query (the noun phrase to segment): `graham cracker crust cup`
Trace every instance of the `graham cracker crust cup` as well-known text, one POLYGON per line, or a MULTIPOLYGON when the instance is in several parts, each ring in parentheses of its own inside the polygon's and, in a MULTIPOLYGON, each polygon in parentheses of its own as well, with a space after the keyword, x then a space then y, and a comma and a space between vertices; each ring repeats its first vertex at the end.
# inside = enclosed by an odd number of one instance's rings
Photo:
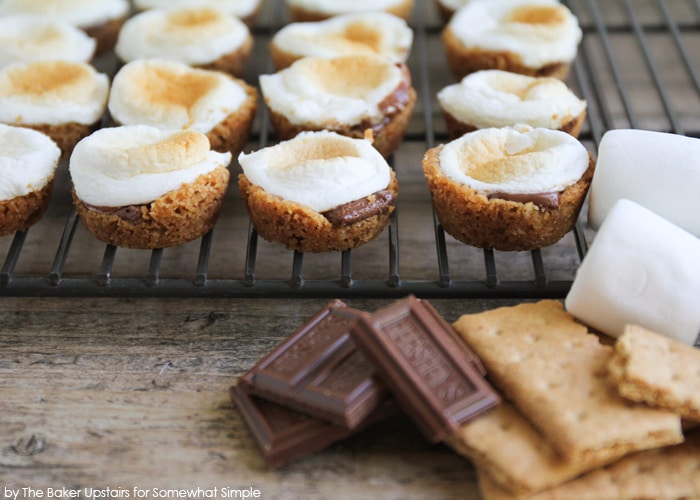
POLYGON ((558 241, 573 229, 589 188, 595 167, 595 161, 589 153, 589 166, 578 182, 566 188, 559 196, 559 206, 555 208, 542 207, 531 202, 524 203, 494 198, 490 199, 465 185, 454 181, 443 175, 440 168, 439 155, 444 146, 440 145, 427 151, 423 160, 423 169, 432 197, 433 207, 440 223, 446 232, 459 241, 475 247, 507 251, 528 251, 551 245, 558 241))
POLYGON ((209 63, 196 65, 192 66, 200 69, 213 70, 222 72, 240 78, 244 76, 247 63, 253 48, 253 38, 249 35, 241 46, 234 51, 224 55, 209 63))
MULTIPOLYGON (((333 15, 289 5, 291 6, 288 6, 290 18, 295 22, 313 22, 327 19, 333 15)), ((408 20, 412 12, 414 4, 414 0, 406 0, 395 6, 381 10, 402 18, 408 20)))
POLYGON ((238 108, 210 130, 206 135, 209 140, 211 149, 218 152, 231 152, 234 157, 238 155, 244 148, 250 137, 253 122, 257 110, 258 92, 256 88, 240 80, 239 80, 247 95, 246 99, 238 108))
MULTIPOLYGON (((287 249, 303 252, 315 252, 342 251, 358 247, 378 237, 390 221, 390 217, 395 205, 388 205, 385 210, 351 224, 334 225, 320 213, 302 204, 285 200, 278 196, 270 194, 260 187, 252 184, 244 174, 240 174, 238 178, 240 190, 247 208, 250 218, 257 233, 266 240, 284 244, 287 249)), ((397 197, 399 189, 395 174, 392 169, 390 184, 386 189, 392 193, 394 201, 397 197)))
POLYGON ((291 123, 285 116, 268 108, 270 120, 275 136, 280 140, 288 140, 305 131, 314 131, 329 130, 347 137, 359 139, 366 138, 368 129, 372 131, 373 145, 385 159, 393 154, 403 141, 405 132, 412 115, 416 99, 416 91, 411 87, 409 91, 409 101, 396 114, 386 116, 384 121, 379 125, 373 127, 366 124, 361 124, 353 126, 339 124, 335 126, 315 127, 308 125, 291 123))
POLYGON ((466 48, 455 35, 451 27, 447 26, 443 31, 442 38, 448 65, 454 77, 459 80, 471 73, 481 70, 490 69, 499 69, 536 77, 546 76, 566 80, 570 72, 571 62, 555 62, 539 67, 531 67, 524 65, 517 54, 506 51, 493 51, 477 48, 466 48))
MULTIPOLYGON (((449 112, 442 108, 442 113, 446 127, 448 137, 450 141, 458 138, 467 133, 478 130, 478 127, 461 121, 449 112)), ((565 123, 557 130, 565 132, 578 139, 587 115, 586 109, 582 113, 565 123)))
POLYGON ((49 182, 41 189, 7 200, 0 201, 0 236, 6 236, 18 231, 25 231, 41 219, 48 208, 53 188, 55 176, 52 176, 49 182))
POLYGON ((96 207, 88 206, 79 199, 73 189, 73 199, 79 216, 88 231, 101 241, 117 246, 139 249, 153 249, 177 246, 201 237, 213 228, 221 209, 229 182, 230 172, 226 167, 218 167, 212 171, 199 176, 196 180, 162 196, 151 203, 126 207, 96 207))

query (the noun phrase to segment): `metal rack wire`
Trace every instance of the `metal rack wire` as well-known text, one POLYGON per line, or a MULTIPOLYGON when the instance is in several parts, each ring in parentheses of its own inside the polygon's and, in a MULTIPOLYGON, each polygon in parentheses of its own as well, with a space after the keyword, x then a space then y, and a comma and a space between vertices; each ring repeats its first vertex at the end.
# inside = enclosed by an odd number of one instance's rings
MULTIPOLYGON (((305 254, 277 249, 277 258, 291 260, 291 273, 287 276, 259 278, 259 237, 249 223, 246 236, 244 265, 241 271, 218 275, 210 274, 210 262, 214 251, 213 234, 219 226, 199 240, 198 250, 192 252, 191 271, 178 276, 162 276, 163 249, 149 252, 146 273, 116 274, 118 248, 106 244, 97 270, 91 275, 70 272, 65 265, 72 254, 86 251, 76 247, 74 236, 80 223, 75 210, 68 213, 58 241, 44 244, 56 246, 51 264, 45 272, 18 272, 18 262, 31 251, 25 248, 29 231, 17 233, 5 244, 6 252, 0 271, 0 296, 251 297, 392 297, 411 293, 423 297, 482 298, 501 297, 524 298, 564 297, 569 289, 576 266, 586 253, 588 242, 583 214, 572 233, 573 244, 560 251, 574 253, 571 274, 561 279, 549 275, 544 249, 531 252, 525 278, 503 278, 497 252, 482 250, 482 272, 480 277, 461 278, 454 271, 453 247, 460 247, 450 241, 433 214, 434 250, 437 271, 433 277, 416 277, 402 272, 398 262, 402 253, 398 225, 402 210, 394 212, 385 240, 373 244, 386 245, 388 269, 376 275, 356 277, 351 251, 339 252, 340 270, 330 279, 305 279, 305 254)), ((614 128, 642 128, 700 137, 700 0, 570 0, 566 3, 579 18, 584 31, 584 40, 574 64, 570 83, 589 104, 587 122, 580 139, 594 151, 605 131, 614 128)), ((417 3, 413 24, 415 40, 411 64, 420 103, 415 113, 416 125, 407 132, 405 142, 419 143, 418 149, 427 149, 446 139, 434 97, 441 83, 430 63, 443 26, 434 14, 432 2, 422 0, 417 3)), ((271 14, 253 31, 262 43, 284 22, 278 6, 268 9, 271 14)), ((260 146, 268 144, 270 132, 263 109, 259 128, 254 135, 260 146)))

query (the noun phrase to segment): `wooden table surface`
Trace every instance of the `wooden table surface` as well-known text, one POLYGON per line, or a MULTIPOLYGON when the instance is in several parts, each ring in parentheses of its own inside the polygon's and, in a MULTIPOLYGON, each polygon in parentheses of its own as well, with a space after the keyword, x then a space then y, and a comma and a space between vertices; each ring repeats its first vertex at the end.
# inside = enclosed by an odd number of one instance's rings
MULTIPOLYGON (((312 456, 275 471, 267 470, 251 436, 229 399, 228 390, 237 377, 327 303, 330 298, 247 298, 21 297, 6 293, 0 300, 0 487, 5 498, 20 489, 19 499, 80 490, 82 499, 90 492, 132 498, 148 489, 202 489, 197 499, 216 488, 220 499, 232 490, 253 488, 263 498, 395 498, 478 499, 473 466, 445 445, 429 445, 406 417, 395 417, 312 456)), ((570 84, 579 92, 588 91, 591 117, 583 138, 591 149, 607 128, 632 126, 669 131, 676 117, 684 132, 699 135, 700 99, 677 52, 670 49, 659 9, 645 1, 641 21, 657 27, 649 32, 653 62, 660 67, 664 85, 673 90, 670 116, 649 72, 648 63, 632 33, 622 2, 598 2, 607 13, 614 60, 606 58, 605 38, 595 34, 596 22, 585 0, 572 3, 589 27, 579 61, 584 78, 572 77, 570 84), (626 111, 610 68, 611 61, 623 77, 624 93, 633 102, 633 115, 626 111)), ((429 144, 414 140, 398 150, 395 167, 402 186, 400 205, 403 277, 419 280, 436 279, 435 249, 430 202, 420 170, 420 157, 429 144)), ((66 171, 61 171, 53 203, 44 220, 29 232, 16 273, 45 276, 71 205, 66 171)), ((215 233, 212 276, 239 275, 243 265, 247 220, 234 185, 215 233)), ((428 20, 430 37, 409 62, 416 75, 421 49, 431 54, 426 82, 431 86, 428 102, 449 79, 440 50, 438 22, 431 1, 420 0, 413 22, 428 20)), ((94 276, 104 248, 79 226, 65 271, 72 276, 94 276)), ((518 302, 511 299, 450 298, 430 300, 449 322, 462 315, 518 302)), ((447 244, 457 278, 481 279, 481 255, 448 238, 447 244)), ((555 279, 571 279, 579 261, 573 244, 569 239, 546 255, 555 279)), ((261 241, 261 276, 288 276, 289 255, 261 241)), ((673 4, 687 45, 697 47, 699 8, 679 1, 673 4)), ((374 265, 384 266, 385 235, 357 254, 370 276, 376 276, 374 265)), ((259 28, 248 80, 253 82, 266 66, 266 38, 272 31, 259 28)), ((164 275, 177 274, 196 252, 196 245, 175 250, 164 257, 164 275)), ((149 262, 140 252, 119 252, 119 272, 126 275, 143 273, 149 262)), ((335 267, 329 271, 328 256, 314 256, 306 267, 309 274, 337 279, 335 267)), ((371 312, 392 299, 353 298, 346 303, 371 312)), ((497 257, 519 277, 523 255, 506 254, 497 257)), ((414 137, 422 133, 424 100, 421 96, 411 128, 414 137)), ((263 24, 278 16, 270 1, 262 14, 263 24)), ((434 110, 437 140, 444 138, 444 127, 434 110)), ((1 238, 0 256, 7 252, 12 238, 1 238)), ((700 67, 699 52, 691 51, 691 66, 700 67)))

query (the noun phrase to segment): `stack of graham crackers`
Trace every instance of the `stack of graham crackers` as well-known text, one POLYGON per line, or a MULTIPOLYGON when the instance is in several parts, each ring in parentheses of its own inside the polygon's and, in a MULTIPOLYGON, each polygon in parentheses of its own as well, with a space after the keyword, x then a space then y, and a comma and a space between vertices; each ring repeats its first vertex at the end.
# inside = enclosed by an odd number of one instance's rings
POLYGON ((339 300, 330 303, 242 376, 230 392, 270 467, 278 467, 341 440, 398 411, 408 414, 431 442, 443 441, 475 463, 484 499, 533 498, 614 499, 635 498, 700 498, 700 430, 691 431, 692 422, 700 422, 700 350, 632 325, 612 347, 564 311, 560 301, 546 300, 464 316, 450 326, 427 301, 410 296, 372 313, 351 309, 339 300))
POLYGON ((563 309, 561 303, 549 299, 460 317, 453 326, 484 363, 490 381, 503 393, 504 401, 495 409, 467 424, 447 443, 476 463, 482 496, 486 499, 509 499, 514 498, 551 499, 700 498, 700 432, 690 430, 694 422, 700 422, 700 350, 630 324, 614 345, 607 345, 563 309))

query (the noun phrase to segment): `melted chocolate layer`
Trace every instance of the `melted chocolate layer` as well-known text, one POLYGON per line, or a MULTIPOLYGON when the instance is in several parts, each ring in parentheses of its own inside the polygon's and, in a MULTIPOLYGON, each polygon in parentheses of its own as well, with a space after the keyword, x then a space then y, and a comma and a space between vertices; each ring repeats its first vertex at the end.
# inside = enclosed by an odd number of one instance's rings
POLYGON ((92 205, 85 203, 85 206, 89 209, 101 213, 111 215, 115 215, 133 224, 137 224, 143 222, 142 211, 142 207, 146 205, 130 205, 118 207, 109 207, 92 205))
POLYGON ((388 190, 381 190, 361 199, 352 201, 322 213, 334 226, 349 225, 377 214, 386 212, 395 202, 395 198, 392 192, 388 190))
POLYGON ((489 200, 494 198, 521 203, 526 203, 531 202, 537 205, 547 208, 558 208, 559 204, 559 192, 548 192, 544 193, 522 194, 500 193, 494 193, 488 196, 489 200))

